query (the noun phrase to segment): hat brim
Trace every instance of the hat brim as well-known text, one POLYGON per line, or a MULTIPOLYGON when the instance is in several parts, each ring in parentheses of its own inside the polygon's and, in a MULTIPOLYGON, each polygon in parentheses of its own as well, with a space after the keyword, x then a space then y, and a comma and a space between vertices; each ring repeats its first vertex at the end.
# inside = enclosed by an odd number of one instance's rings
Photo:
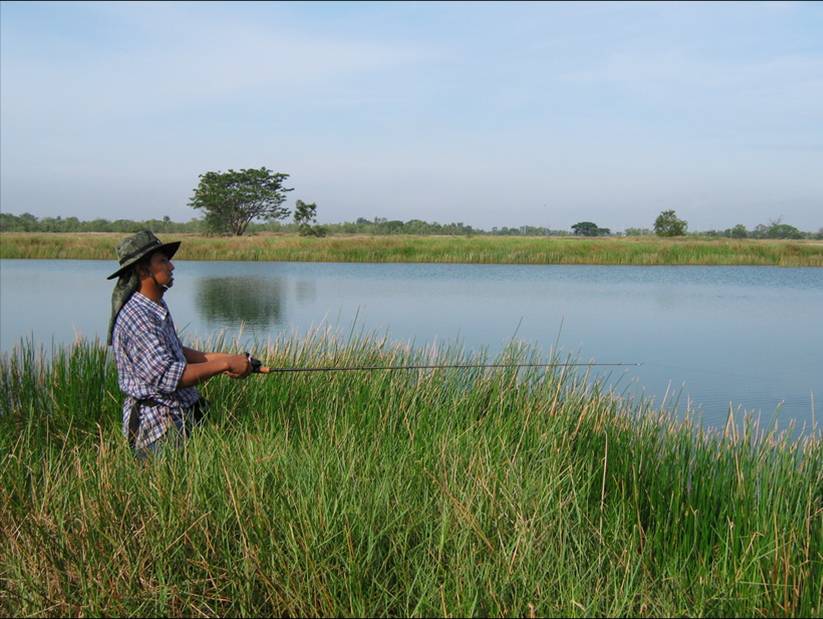
POLYGON ((118 270, 105 279, 110 280, 120 276, 147 255, 160 251, 165 253, 168 258, 171 259, 177 251, 182 241, 177 241, 151 247, 141 254, 132 258, 121 266, 118 270))

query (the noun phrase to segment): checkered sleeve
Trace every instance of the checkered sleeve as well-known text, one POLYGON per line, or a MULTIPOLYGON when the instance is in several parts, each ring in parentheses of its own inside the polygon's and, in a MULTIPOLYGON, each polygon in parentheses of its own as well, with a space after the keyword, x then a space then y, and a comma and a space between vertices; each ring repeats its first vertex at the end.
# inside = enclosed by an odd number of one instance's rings
POLYGON ((160 325, 154 323, 144 329, 132 332, 130 340, 131 346, 127 353, 133 363, 133 369, 135 376, 146 384, 152 386, 160 393, 172 394, 177 388, 187 363, 179 361, 167 344, 167 340, 163 336, 160 325))

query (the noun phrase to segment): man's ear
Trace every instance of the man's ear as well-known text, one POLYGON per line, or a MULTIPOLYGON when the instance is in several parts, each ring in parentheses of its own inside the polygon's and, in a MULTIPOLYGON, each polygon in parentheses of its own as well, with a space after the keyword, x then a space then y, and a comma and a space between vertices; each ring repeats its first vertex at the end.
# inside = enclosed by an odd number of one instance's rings
POLYGON ((149 276, 150 274, 148 263, 146 260, 141 260, 136 263, 134 268, 139 278, 143 278, 149 276))

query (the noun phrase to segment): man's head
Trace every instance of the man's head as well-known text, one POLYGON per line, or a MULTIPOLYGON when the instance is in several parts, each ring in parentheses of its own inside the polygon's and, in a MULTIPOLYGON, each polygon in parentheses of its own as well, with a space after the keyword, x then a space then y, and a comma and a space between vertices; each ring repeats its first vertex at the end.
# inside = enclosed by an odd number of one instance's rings
MULTIPOLYGON (((144 262, 143 269, 151 270, 151 265, 155 261, 154 256, 161 256, 158 260, 162 260, 162 257, 166 258, 169 266, 173 269, 170 261, 180 245, 179 241, 163 244, 150 230, 144 230, 125 238, 118 244, 117 251, 120 268, 107 278, 112 279, 120 276, 139 264, 144 262)), ((157 264, 162 271, 162 265, 157 264)))

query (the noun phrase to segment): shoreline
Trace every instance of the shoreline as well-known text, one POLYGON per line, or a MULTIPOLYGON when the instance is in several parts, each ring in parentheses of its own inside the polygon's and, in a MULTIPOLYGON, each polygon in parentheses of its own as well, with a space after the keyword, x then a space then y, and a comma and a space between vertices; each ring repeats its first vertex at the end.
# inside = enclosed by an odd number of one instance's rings
MULTIPOLYGON (((823 241, 789 240, 619 237, 603 238, 565 237, 494 237, 482 236, 460 237, 426 236, 336 236, 321 238, 308 238, 295 235, 271 233, 240 237, 209 237, 191 234, 165 235, 160 240, 179 239, 184 242, 175 258, 179 260, 201 260, 257 262, 401 263, 462 264, 677 266, 683 265, 732 266, 823 267, 823 241)), ((0 235, 0 259, 55 259, 114 260, 116 243, 126 234, 112 233, 30 233, 4 232, 0 235)))

